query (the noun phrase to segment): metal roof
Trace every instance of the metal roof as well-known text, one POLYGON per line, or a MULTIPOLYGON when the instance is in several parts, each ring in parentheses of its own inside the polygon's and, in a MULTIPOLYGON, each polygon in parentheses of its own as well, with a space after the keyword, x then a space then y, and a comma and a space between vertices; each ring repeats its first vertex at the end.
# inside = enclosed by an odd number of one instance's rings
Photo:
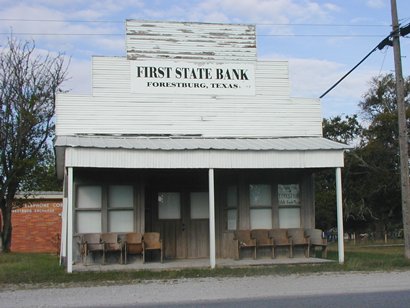
POLYGON ((243 151, 302 151, 325 150, 342 150, 351 148, 344 144, 338 143, 322 137, 303 137, 281 138, 220 138, 190 137, 173 136, 163 137, 151 136, 147 137, 135 136, 107 136, 87 135, 85 136, 58 136, 55 142, 55 147, 69 147, 111 149, 164 150, 175 150, 179 151, 188 150, 220 150, 243 151))

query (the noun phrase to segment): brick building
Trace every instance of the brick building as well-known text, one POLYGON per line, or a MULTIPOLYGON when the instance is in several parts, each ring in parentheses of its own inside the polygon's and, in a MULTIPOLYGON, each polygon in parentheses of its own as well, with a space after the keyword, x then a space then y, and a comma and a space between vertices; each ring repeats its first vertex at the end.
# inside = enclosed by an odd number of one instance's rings
POLYGON ((16 201, 17 208, 13 210, 12 219, 12 224, 13 228, 11 250, 13 252, 31 252, 54 253, 58 253, 60 249, 61 225, 62 199, 62 192, 31 192, 28 194, 17 194, 16 201))

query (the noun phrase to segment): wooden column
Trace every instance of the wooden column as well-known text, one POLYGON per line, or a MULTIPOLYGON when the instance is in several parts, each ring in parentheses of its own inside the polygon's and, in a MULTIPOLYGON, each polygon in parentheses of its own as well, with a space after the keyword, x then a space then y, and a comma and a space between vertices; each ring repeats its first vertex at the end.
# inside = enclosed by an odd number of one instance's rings
POLYGON ((209 230, 210 240, 209 244, 210 246, 210 264, 211 268, 215 268, 216 264, 216 245, 215 218, 215 204, 214 181, 214 169, 209 169, 209 230))
POLYGON ((344 263, 344 241, 343 220, 342 195, 341 169, 341 168, 336 168, 336 185, 337 217, 338 241, 338 251, 339 263, 342 264, 344 263))
POLYGON ((67 271, 68 273, 72 273, 73 256, 73 215, 74 197, 73 184, 74 186, 73 175, 73 168, 69 166, 68 171, 68 179, 67 192, 68 190, 67 203, 67 271))

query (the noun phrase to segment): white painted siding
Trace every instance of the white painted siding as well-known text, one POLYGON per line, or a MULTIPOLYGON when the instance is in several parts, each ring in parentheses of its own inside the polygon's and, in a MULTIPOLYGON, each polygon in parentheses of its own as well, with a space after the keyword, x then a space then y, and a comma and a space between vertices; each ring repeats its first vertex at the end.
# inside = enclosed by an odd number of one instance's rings
POLYGON ((248 61, 256 61, 256 34, 255 25, 226 24, 192 23, 170 22, 155 22, 132 20, 127 20, 126 26, 127 36, 126 46, 127 46, 127 59, 186 59, 209 60, 248 61))
POLYGON ((168 151, 109 149, 83 148, 72 148, 68 147, 65 152, 65 161, 66 167, 122 168, 200 168, 241 169, 246 168, 250 169, 257 168, 324 168, 343 167, 343 150, 293 151, 228 151, 202 150, 168 151))
POLYGON ((58 95, 56 108, 57 120, 57 135, 92 134, 196 134, 204 136, 265 136, 278 137, 301 136, 321 136, 321 113, 319 100, 309 99, 289 99, 288 65, 286 61, 256 62, 256 95, 252 96, 162 95, 139 95, 130 93, 130 63, 125 58, 95 57, 93 63, 93 96, 80 96, 68 94, 58 95))

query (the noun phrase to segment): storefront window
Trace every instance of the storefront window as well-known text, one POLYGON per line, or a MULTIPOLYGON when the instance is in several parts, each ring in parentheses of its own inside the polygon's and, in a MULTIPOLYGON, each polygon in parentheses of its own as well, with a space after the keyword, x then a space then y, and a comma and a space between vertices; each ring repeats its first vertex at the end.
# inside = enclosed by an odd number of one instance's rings
POLYGON ((229 230, 235 230, 237 229, 238 207, 238 190, 236 185, 228 186, 226 200, 227 200, 226 207, 226 229, 229 230))
POLYGON ((191 192, 190 195, 190 211, 191 219, 209 219, 209 196, 208 192, 191 192))
POLYGON ((134 228, 134 197, 133 186, 129 185, 110 185, 108 189, 108 232, 132 232, 134 228))
POLYGON ((180 193, 176 192, 159 192, 158 195, 158 218, 161 219, 180 219, 181 217, 181 200, 180 193))
POLYGON ((272 199, 271 186, 267 184, 252 184, 249 186, 250 204, 250 225, 251 229, 272 229, 272 199))
POLYGON ((98 233, 102 231, 101 221, 102 199, 102 186, 79 186, 77 190, 76 215, 76 228, 78 233, 98 233))
POLYGON ((301 224, 300 215, 301 208, 300 195, 300 188, 298 184, 291 184, 283 185, 279 184, 278 187, 279 216, 279 228, 300 228, 301 224))

